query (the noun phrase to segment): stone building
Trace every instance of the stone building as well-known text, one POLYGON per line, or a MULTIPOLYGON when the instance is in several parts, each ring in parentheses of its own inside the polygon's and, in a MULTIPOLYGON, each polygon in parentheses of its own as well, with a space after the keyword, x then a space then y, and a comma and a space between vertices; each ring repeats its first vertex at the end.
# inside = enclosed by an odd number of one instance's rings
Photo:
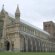
POLYGON ((43 29, 51 34, 51 37, 49 38, 51 41, 55 41, 55 23, 51 21, 46 21, 48 22, 44 22, 43 25, 43 29))
POLYGON ((43 52, 48 52, 49 51, 50 52, 55 51, 55 42, 51 41, 50 37, 52 37, 52 34, 55 29, 53 31, 54 26, 52 22, 53 21, 49 22, 46 24, 44 21, 44 30, 39 29, 39 28, 32 25, 28 23, 21 19, 20 18, 20 11, 18 5, 15 13, 15 18, 11 17, 8 12, 5 11, 4 6, 4 4, 0 13, 0 51, 23 51, 32 52, 30 51, 36 52, 34 51, 38 52, 36 51, 43 52), (49 23, 50 23, 50 26, 52 27, 49 27, 49 23), (47 25, 48 27, 45 26, 47 25))

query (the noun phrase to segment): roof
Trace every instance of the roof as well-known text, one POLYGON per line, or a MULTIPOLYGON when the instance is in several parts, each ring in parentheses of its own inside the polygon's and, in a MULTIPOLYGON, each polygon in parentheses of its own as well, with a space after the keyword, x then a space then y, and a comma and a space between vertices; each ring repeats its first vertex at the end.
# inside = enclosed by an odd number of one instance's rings
MULTIPOLYGON (((22 23, 27 25, 35 29, 37 29, 37 30, 42 32, 48 35, 51 35, 49 33, 33 25, 29 23, 24 20, 20 19, 20 23, 22 23)), ((13 18, 10 18, 13 23, 14 23, 15 19, 14 20, 15 17, 11 14, 9 12, 9 16, 13 18)))
POLYGON ((21 19, 20 18, 20 22, 21 22, 29 26, 42 32, 48 35, 51 35, 49 33, 33 25, 21 19))

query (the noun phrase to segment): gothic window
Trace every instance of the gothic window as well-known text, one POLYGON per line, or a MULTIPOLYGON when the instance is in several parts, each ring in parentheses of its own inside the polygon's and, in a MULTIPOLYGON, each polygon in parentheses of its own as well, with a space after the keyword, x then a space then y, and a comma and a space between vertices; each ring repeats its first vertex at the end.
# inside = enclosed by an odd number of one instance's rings
POLYGON ((47 27, 47 25, 44 26, 47 27))
POLYGON ((46 24, 48 25, 45 25, 45 27, 50 27, 50 24, 46 24))

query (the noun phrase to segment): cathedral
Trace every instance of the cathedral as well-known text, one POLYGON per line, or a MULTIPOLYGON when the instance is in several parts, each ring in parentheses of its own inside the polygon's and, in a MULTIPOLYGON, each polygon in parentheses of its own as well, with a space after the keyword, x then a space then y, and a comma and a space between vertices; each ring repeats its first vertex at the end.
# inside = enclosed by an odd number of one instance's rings
POLYGON ((2 10, 0 12, 0 51, 13 51, 26 52, 54 52, 55 50, 55 23, 51 21, 45 22, 43 22, 43 30, 42 30, 37 27, 36 27, 33 25, 24 21, 25 20, 20 19, 20 11, 18 5, 15 13, 15 17, 11 17, 7 11, 5 11, 4 6, 3 4, 2 10))

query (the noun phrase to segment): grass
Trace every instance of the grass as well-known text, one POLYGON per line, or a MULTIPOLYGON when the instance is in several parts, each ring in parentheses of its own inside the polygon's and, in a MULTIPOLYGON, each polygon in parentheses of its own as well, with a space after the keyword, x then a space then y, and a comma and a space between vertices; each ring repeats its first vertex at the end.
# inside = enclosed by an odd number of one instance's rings
POLYGON ((50 53, 52 52, 0 52, 0 55, 55 55, 55 53, 54 52, 50 53))

